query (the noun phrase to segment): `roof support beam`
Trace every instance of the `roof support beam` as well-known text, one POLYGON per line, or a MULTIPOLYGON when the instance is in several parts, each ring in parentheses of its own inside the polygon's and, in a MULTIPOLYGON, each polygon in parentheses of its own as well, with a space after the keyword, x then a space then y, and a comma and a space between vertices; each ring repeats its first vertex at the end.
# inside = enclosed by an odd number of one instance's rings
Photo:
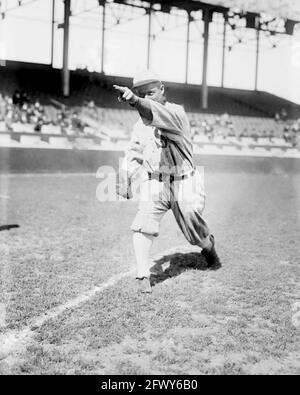
POLYGON ((102 12, 103 10, 102 19, 102 32, 101 57, 101 73, 104 74, 104 70, 105 54, 105 42, 106 24, 106 0, 103 0, 102 3, 102 12))
POLYGON ((149 70, 151 63, 151 44, 152 36, 151 38, 152 26, 152 9, 150 5, 150 8, 147 10, 148 14, 148 40, 147 57, 147 67, 149 70))
POLYGON ((188 83, 189 67, 189 59, 190 41, 190 26, 193 19, 189 11, 188 14, 187 29, 187 33, 186 50, 186 70, 185 81, 186 85, 188 83))
POLYGON ((63 51, 63 96, 68 97, 70 94, 70 81, 69 60, 69 26, 71 10, 71 0, 64 0, 64 30, 63 51))
POLYGON ((227 17, 228 16, 224 15, 224 24, 223 41, 223 47, 222 64, 222 78, 221 87, 224 88, 225 80, 225 73, 226 55, 226 48, 227 30, 227 17))
POLYGON ((207 82, 208 68, 208 59, 209 37, 209 31, 210 23, 212 20, 212 14, 209 9, 205 9, 203 12, 204 28, 204 41, 203 62, 203 68, 202 89, 202 109, 206 110, 208 107, 208 86, 207 82))
POLYGON ((52 15, 51 32, 51 58, 50 63, 53 68, 54 54, 54 38, 55 20, 55 0, 52 0, 52 15))
POLYGON ((257 43, 256 52, 256 60, 255 79, 255 91, 259 90, 258 89, 258 85, 259 67, 260 47, 260 38, 261 30, 260 19, 261 18, 257 17, 256 22, 256 39, 257 43))

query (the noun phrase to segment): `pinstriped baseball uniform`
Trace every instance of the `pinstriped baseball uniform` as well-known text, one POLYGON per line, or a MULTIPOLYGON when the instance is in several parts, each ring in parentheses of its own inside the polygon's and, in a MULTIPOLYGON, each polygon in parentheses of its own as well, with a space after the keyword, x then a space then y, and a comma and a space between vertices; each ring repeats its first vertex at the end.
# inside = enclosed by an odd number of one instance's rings
POLYGON ((191 140, 189 121, 183 107, 168 102, 164 105, 150 100, 153 117, 152 122, 140 118, 134 128, 129 149, 126 154, 127 168, 131 175, 142 165, 148 175, 142 182, 139 209, 131 228, 135 232, 140 232, 154 236, 158 236, 160 222, 165 213, 171 208, 178 224, 186 238, 191 244, 201 246, 201 242, 209 235, 209 230, 202 216, 205 204, 205 197, 203 180, 199 173, 194 170, 193 157, 193 146, 191 140))

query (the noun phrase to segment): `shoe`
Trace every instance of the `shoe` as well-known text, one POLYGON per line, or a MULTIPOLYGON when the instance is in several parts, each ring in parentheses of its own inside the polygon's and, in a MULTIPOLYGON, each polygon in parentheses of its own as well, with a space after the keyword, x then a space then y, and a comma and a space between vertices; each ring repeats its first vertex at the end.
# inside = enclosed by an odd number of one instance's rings
POLYGON ((206 259, 207 265, 208 270, 215 271, 219 270, 222 266, 222 265, 216 251, 215 246, 215 239, 213 235, 210 235, 210 240, 212 244, 212 246, 210 250, 206 249, 203 249, 201 253, 204 258, 206 259))
POLYGON ((139 292, 145 294, 150 294, 152 293, 152 289, 150 281, 151 280, 147 277, 143 277, 141 278, 135 278, 138 280, 139 292))

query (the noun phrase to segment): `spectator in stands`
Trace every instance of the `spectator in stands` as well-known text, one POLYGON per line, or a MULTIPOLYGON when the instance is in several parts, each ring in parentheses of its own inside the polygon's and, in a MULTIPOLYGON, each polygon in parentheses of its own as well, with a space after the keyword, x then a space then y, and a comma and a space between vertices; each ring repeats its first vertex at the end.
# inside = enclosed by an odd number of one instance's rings
POLYGON ((43 120, 38 120, 34 128, 35 133, 36 132, 39 132, 39 134, 42 130, 42 126, 45 124, 41 121, 43 120))
POLYGON ((269 141, 272 143, 274 143, 274 140, 273 140, 275 136, 275 134, 273 130, 272 129, 269 133, 269 141))
POLYGON ((199 133, 199 132, 196 121, 195 120, 191 120, 190 123, 191 131, 192 139, 194 139, 196 135, 200 134, 199 133))
POLYGON ((92 99, 88 104, 88 108, 93 109, 96 107, 94 102, 92 99))
POLYGON ((286 121, 288 116, 287 112, 285 108, 282 108, 280 112, 280 116, 281 120, 286 121))
POLYGON ((227 126, 231 123, 232 123, 230 116, 228 113, 225 113, 221 115, 220 120, 220 125, 223 126, 227 126))
POLYGON ((208 138, 208 139, 212 141, 213 140, 215 136, 215 132, 213 124, 207 122, 206 125, 205 129, 205 133, 208 138))
POLYGON ((300 151, 300 133, 298 133, 295 139, 295 145, 296 143, 295 148, 298 148, 300 151))
POLYGON ((291 139, 291 143, 294 148, 298 147, 297 146, 298 141, 297 137, 297 133, 293 133, 291 139))
POLYGON ((291 127, 292 131, 295 131, 296 133, 300 131, 300 127, 299 120, 298 120, 294 122, 293 123, 291 127))
POLYGON ((79 114, 75 111, 74 111, 71 117, 71 122, 72 128, 76 134, 83 134, 84 130, 84 126, 82 122, 79 117, 79 114))
POLYGON ((281 118, 280 115, 277 111, 274 117, 275 121, 278 122, 282 119, 281 118))
POLYGON ((251 136, 255 142, 258 142, 259 136, 257 131, 254 127, 253 129, 252 127, 251 136))
POLYGON ((26 91, 22 91, 21 94, 21 101, 22 105, 27 104, 29 103, 29 99, 28 95, 26 91))
POLYGON ((287 126, 284 127, 283 138, 286 143, 289 143, 290 141, 290 136, 289 127, 287 126))
POLYGON ((283 137, 284 141, 290 144, 294 147, 298 146, 299 139, 300 133, 300 121, 298 120, 286 124, 283 131, 283 137))
POLYGON ((240 135, 242 139, 243 138, 248 138, 249 136, 249 131, 247 127, 245 127, 240 135))
POLYGON ((0 121, 4 121, 6 109, 4 98, 0 92, 0 121))
POLYGON ((22 104, 21 101, 21 94, 19 90, 15 90, 14 94, 13 95, 12 100, 14 105, 19 106, 22 104))
MULTIPOLYGON (((237 134, 233 123, 231 122, 228 126, 228 136, 232 137, 236 137, 237 134)), ((227 136, 225 135, 222 137, 226 138, 227 136)))
POLYGON ((12 106, 8 106, 6 109, 5 118, 5 120, 4 118, 6 128, 9 132, 13 131, 13 127, 12 126, 14 121, 14 117, 13 110, 12 106))

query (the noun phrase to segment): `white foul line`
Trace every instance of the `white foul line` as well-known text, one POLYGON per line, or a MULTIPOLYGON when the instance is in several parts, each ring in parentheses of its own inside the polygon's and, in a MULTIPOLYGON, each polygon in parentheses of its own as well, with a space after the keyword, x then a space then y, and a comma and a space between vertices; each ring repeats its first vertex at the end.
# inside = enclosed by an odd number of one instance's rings
POLYGON ((18 331, 11 331, 1 336, 0 337, 0 342, 1 346, 0 353, 0 360, 8 357, 12 353, 17 350, 18 346, 28 338, 34 334, 34 330, 39 328, 46 322, 51 319, 56 318, 67 310, 78 307, 79 305, 88 301, 92 298, 97 294, 103 292, 106 288, 114 286, 117 283, 122 279, 129 276, 134 274, 133 269, 131 271, 111 277, 108 281, 99 286, 96 287, 61 305, 50 310, 41 316, 38 317, 30 323, 30 325, 18 331))
MULTIPOLYGON (((75 308, 91 299, 98 294, 102 292, 106 289, 113 286, 124 278, 135 275, 135 269, 112 277, 107 281, 99 286, 95 287, 92 289, 61 305, 50 310, 49 311, 33 320, 29 325, 18 331, 17 330, 13 330, 2 335, 0 335, 0 342, 1 346, 0 351, 0 360, 8 359, 12 353, 21 351, 22 345, 26 347, 26 341, 30 339, 34 335, 34 331, 40 327, 49 320, 54 319, 69 309, 75 308)), ((166 255, 179 252, 192 251, 192 247, 178 246, 156 255, 153 260, 156 260, 166 255)))

